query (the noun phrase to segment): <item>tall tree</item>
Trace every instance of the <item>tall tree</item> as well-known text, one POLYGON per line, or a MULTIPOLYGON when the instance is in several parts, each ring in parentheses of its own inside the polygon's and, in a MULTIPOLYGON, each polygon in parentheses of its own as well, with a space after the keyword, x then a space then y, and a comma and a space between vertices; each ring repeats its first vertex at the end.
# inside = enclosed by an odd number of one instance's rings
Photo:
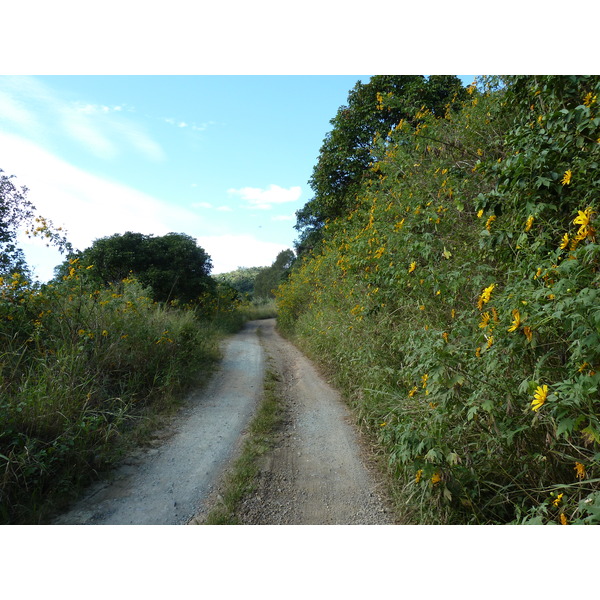
MULTIPOLYGON (((96 277, 104 284, 119 281, 133 273, 141 283, 151 288, 154 300, 165 301, 177 299, 186 302, 193 301, 206 292, 214 292, 215 282, 209 275, 213 264, 208 254, 188 235, 181 233, 171 233, 158 237, 131 232, 127 232, 96 240, 90 248, 71 256, 71 260, 78 258, 84 266, 92 266, 91 275, 96 277)), ((67 273, 70 264, 66 262, 57 269, 57 277, 67 273)))
POLYGON ((295 253, 290 249, 280 252, 271 266, 264 269, 257 275, 254 285, 254 298, 274 298, 273 291, 280 283, 286 279, 295 260, 295 253))
POLYGON ((315 196, 296 213, 297 221, 295 227, 301 234, 296 248, 299 254, 303 254, 318 242, 320 230, 327 220, 336 218, 350 211, 363 181, 370 176, 368 167, 372 160, 371 152, 376 136, 386 136, 402 119, 412 124, 417 120, 416 113, 424 108, 439 116, 443 116, 449 106, 458 104, 464 93, 460 80, 454 76, 435 76, 407 75, 402 76, 382 75, 372 77, 366 85, 359 81, 349 93, 348 104, 339 108, 336 115, 330 122, 333 127, 325 138, 309 184, 315 196))

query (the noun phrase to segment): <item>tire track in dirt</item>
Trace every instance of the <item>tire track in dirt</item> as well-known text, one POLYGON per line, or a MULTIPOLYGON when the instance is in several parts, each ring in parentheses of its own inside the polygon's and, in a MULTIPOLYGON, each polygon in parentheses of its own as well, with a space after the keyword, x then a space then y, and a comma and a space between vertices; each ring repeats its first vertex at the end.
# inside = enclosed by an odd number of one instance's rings
POLYGON ((285 412, 284 423, 276 447, 268 454, 263 463, 255 494, 244 501, 238 515, 242 522, 250 524, 394 524, 394 517, 385 496, 385 487, 369 459, 368 451, 352 421, 351 413, 338 394, 321 376, 307 357, 275 331, 275 320, 269 320, 262 331, 263 344, 281 381, 279 388, 285 412))

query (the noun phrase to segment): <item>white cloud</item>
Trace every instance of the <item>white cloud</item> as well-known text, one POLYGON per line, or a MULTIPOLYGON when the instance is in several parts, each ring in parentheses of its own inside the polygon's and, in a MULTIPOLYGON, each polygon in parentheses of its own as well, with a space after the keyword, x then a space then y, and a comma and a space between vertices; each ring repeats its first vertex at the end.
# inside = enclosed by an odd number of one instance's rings
MULTIPOLYGON (((16 175, 14 182, 17 186, 26 185, 29 189, 28 198, 42 215, 66 229, 68 239, 76 248, 83 249, 89 246, 95 239, 130 230, 147 234, 162 235, 172 231, 192 234, 197 231, 207 231, 208 225, 202 217, 192 211, 168 204, 158 199, 124 185, 101 178, 77 168, 54 156, 33 143, 9 134, 0 133, 0 156, 4 157, 1 167, 7 175, 16 175)), ((39 241, 23 238, 22 245, 28 260, 40 278, 45 280, 52 276, 53 267, 62 260, 58 252, 43 248, 39 241)))
POLYGON ((213 205, 211 203, 207 202, 197 202, 192 204, 192 207, 199 208, 204 208, 208 209, 213 208, 213 205))
POLYGON ((226 191, 230 194, 237 195, 248 202, 251 208, 263 210, 269 210, 275 205, 297 201, 301 195, 301 188, 297 186, 290 187, 289 189, 283 188, 277 185, 272 184, 266 189, 249 187, 245 187, 240 189, 230 189, 226 191))
POLYGON ((289 248, 289 246, 259 240, 249 234, 237 235, 201 236, 197 238, 198 243, 212 257, 213 267, 212 274, 218 274, 235 270, 239 267, 270 266, 276 258, 278 253, 289 248))
POLYGON ((0 118, 14 126, 21 132, 27 134, 29 138, 38 141, 51 133, 53 138, 63 135, 77 142, 92 154, 103 159, 113 159, 122 152, 122 144, 125 143, 150 159, 155 161, 164 159, 165 155, 161 147, 135 123, 125 118, 123 114, 126 105, 107 106, 107 105, 68 101, 57 94, 50 88, 33 77, 9 77, 0 79, 0 118))
POLYGON ((39 124, 38 120, 33 113, 25 108, 21 102, 10 95, 0 91, 0 119, 10 124, 19 126, 25 130, 30 131, 34 130, 39 124))

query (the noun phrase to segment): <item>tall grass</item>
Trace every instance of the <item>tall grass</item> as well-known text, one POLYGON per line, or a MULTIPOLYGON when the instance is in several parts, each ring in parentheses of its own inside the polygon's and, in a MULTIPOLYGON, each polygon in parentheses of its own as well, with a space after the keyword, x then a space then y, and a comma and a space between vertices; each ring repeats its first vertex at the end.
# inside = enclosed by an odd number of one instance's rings
POLYGON ((128 279, 104 289, 96 289, 86 279, 84 270, 74 263, 69 276, 59 283, 34 287, 18 275, 0 280, 0 499, 0 521, 4 523, 41 523, 77 493, 78 489, 116 461, 131 444, 140 441, 157 422, 156 416, 170 411, 189 388, 205 381, 220 355, 219 343, 223 336, 239 328, 246 318, 231 304, 215 300, 190 309, 152 303, 147 293, 134 279, 128 279))

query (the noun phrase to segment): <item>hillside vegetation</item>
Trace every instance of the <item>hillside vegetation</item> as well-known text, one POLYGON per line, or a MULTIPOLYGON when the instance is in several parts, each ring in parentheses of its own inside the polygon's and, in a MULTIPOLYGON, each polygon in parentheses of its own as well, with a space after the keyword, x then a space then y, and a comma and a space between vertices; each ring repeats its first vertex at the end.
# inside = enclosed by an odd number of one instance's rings
MULTIPOLYGON (((356 187, 324 218, 327 197, 316 196, 299 215, 299 228, 311 224, 300 239, 304 246, 289 279, 277 291, 279 328, 328 368, 347 395, 387 461, 399 508, 411 523, 598 523, 600 519, 600 291, 600 248, 595 227, 600 189, 600 112, 598 108, 600 76, 518 76, 480 79, 444 110, 423 108, 375 133, 369 144, 370 160, 356 187)), ((399 103, 394 91, 377 90, 377 78, 371 78, 371 114, 386 115, 399 103)), ((344 106, 332 124, 342 127, 344 106)))

